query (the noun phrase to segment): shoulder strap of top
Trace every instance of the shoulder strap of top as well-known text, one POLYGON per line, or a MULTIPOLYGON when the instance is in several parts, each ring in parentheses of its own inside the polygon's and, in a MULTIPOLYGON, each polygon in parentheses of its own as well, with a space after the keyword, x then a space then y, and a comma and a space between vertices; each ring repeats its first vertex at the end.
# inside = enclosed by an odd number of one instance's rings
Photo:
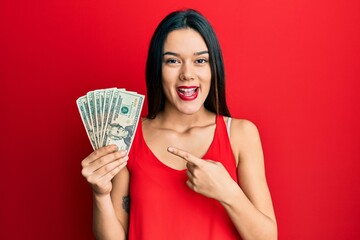
POLYGON ((232 118, 230 117, 228 117, 227 124, 227 131, 229 138, 230 136, 230 130, 231 122, 232 118))

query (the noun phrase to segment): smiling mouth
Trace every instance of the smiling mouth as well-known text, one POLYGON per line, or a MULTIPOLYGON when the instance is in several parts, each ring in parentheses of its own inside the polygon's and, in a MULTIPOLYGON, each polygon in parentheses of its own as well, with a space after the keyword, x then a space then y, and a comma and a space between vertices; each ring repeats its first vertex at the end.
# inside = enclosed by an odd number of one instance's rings
POLYGON ((198 96, 199 88, 199 87, 192 86, 190 87, 179 87, 177 88, 177 92, 179 96, 182 100, 188 101, 193 100, 198 96))

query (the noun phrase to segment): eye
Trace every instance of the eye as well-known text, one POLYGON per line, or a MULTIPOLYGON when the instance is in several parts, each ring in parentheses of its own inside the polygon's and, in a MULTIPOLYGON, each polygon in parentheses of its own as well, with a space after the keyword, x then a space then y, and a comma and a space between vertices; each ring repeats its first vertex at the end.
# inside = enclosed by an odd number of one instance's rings
POLYGON ((165 62, 165 63, 170 64, 175 64, 180 62, 178 59, 174 58, 168 58, 170 59, 166 59, 165 62))
POLYGON ((208 62, 208 60, 204 58, 199 58, 201 59, 197 59, 195 62, 198 64, 204 64, 208 62))

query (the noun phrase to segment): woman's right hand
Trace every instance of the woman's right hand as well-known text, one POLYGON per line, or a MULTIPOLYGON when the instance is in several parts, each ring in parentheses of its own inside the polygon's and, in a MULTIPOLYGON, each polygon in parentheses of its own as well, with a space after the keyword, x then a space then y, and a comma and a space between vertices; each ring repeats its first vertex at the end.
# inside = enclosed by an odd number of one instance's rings
POLYGON ((98 149, 93 152, 88 156, 81 162, 82 166, 82 174, 90 184, 93 190, 94 194, 101 195, 105 195, 110 193, 112 189, 112 183, 111 181, 116 174, 126 166, 128 158, 125 150, 117 151, 117 145, 110 145, 98 149))

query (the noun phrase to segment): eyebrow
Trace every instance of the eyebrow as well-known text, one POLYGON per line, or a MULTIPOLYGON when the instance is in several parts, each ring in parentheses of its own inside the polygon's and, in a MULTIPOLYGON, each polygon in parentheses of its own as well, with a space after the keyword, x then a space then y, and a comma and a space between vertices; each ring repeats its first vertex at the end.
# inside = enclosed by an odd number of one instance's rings
MULTIPOLYGON (((168 52, 170 51, 163 53, 163 57, 165 55, 172 55, 178 57, 180 56, 180 54, 172 52, 168 52)), ((207 54, 210 53, 206 50, 198 52, 196 52, 193 54, 196 56, 204 54, 207 54)))

